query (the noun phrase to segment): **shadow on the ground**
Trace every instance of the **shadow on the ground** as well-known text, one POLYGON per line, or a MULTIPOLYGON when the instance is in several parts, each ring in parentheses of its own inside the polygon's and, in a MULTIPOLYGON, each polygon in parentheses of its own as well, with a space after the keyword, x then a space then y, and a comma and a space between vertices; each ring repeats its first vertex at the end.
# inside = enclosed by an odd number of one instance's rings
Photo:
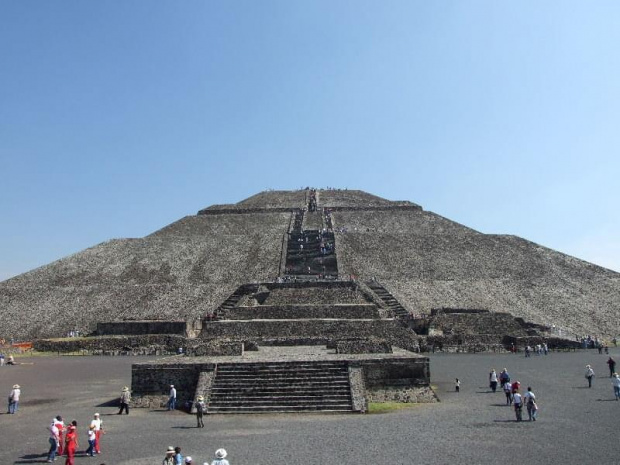
POLYGON ((17 464, 24 463, 46 463, 47 461, 48 454, 47 453, 44 453, 40 454, 27 454, 20 457, 21 460, 14 461, 13 463, 17 464))
POLYGON ((98 407, 120 407, 120 403, 119 398, 114 398, 114 399, 106 401, 95 406, 98 407))

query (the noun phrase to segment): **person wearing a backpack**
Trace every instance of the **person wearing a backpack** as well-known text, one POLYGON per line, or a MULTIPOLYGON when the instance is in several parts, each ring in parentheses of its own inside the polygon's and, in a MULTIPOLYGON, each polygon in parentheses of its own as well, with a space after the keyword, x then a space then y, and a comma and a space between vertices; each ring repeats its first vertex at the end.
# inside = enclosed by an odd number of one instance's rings
POLYGON ((203 416, 206 411, 206 405, 204 401, 204 397, 202 396, 198 396, 197 398, 196 407, 196 411, 197 427, 200 428, 204 428, 203 416))

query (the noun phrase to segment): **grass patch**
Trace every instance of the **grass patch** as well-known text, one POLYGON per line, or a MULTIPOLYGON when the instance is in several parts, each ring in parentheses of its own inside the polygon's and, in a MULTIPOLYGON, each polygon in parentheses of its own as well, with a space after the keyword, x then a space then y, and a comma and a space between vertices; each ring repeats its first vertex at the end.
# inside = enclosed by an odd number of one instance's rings
POLYGON ((368 414, 382 414, 405 409, 411 409, 416 407, 420 405, 419 403, 403 403, 393 402, 375 403, 371 402, 368 406, 368 414))

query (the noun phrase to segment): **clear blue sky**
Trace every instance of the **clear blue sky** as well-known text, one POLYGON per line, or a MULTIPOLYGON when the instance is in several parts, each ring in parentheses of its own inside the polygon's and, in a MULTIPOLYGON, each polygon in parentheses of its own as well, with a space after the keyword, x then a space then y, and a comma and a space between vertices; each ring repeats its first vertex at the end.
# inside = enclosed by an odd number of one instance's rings
POLYGON ((0 0, 0 281, 111 238, 140 237, 211 204, 236 202, 266 188, 289 189, 307 185, 358 188, 394 200, 411 200, 430 210, 486 233, 511 233, 620 272, 619 204, 620 198, 620 1, 573 1, 308 1, 68 1, 0 0))

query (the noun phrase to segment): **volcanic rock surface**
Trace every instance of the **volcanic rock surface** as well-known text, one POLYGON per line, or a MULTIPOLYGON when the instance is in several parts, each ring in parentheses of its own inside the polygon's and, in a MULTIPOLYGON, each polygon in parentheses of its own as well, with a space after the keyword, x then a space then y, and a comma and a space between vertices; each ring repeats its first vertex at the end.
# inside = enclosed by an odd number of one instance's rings
MULTIPOLYGON (((0 328, 0 338, 21 340, 64 336, 68 331, 78 329, 84 334, 93 331, 98 321, 161 319, 197 321, 216 308, 242 283, 272 281, 283 275, 286 241, 293 222, 294 210, 304 209, 308 204, 309 190, 294 191, 265 191, 233 205, 215 205, 183 218, 141 239, 119 239, 111 240, 0 283, 0 317, 4 323, 0 328)), ((316 200, 319 211, 331 210, 339 275, 363 281, 377 279, 407 310, 416 314, 429 313, 432 308, 474 308, 508 313, 534 323, 564 328, 565 334, 617 335, 620 330, 620 274, 514 236, 483 234, 430 212, 411 202, 393 202, 364 192, 352 190, 317 190, 316 200)))

